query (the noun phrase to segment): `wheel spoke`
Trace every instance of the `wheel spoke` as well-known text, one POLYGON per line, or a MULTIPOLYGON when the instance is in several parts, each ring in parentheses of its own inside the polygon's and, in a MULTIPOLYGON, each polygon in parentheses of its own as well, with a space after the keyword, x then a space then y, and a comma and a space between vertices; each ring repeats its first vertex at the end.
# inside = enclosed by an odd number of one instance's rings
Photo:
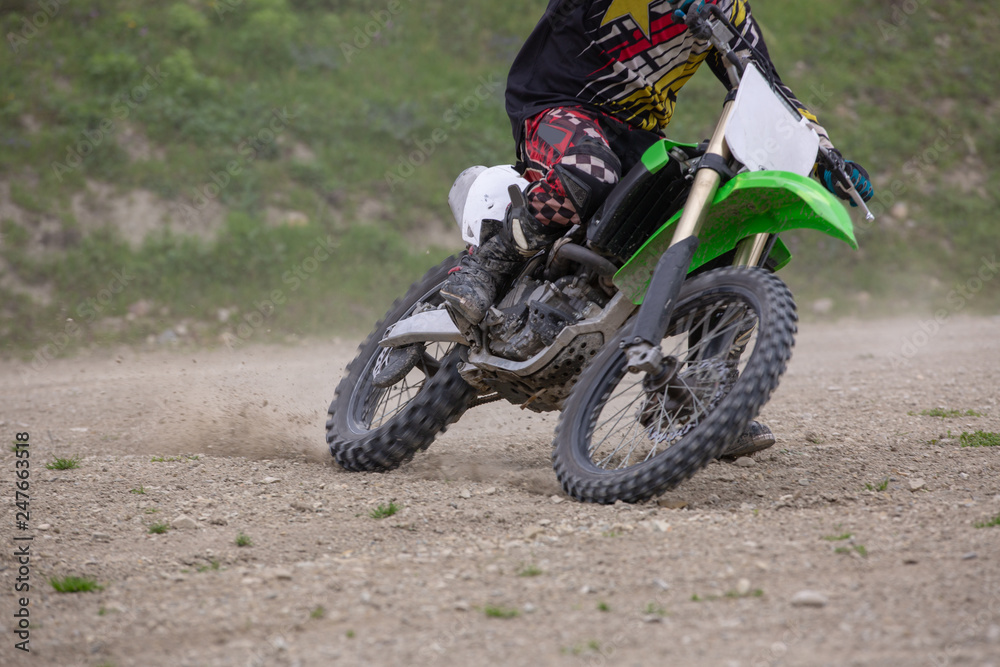
POLYGON ((677 359, 679 372, 661 391, 647 392, 641 380, 627 381, 628 374, 622 367, 615 387, 592 422, 587 450, 594 465, 607 470, 621 470, 649 461, 674 445, 702 423, 727 393, 733 381, 727 379, 737 366, 727 360, 744 349, 734 350, 735 341, 746 332, 755 330, 757 319, 755 311, 740 298, 728 295, 713 298, 675 315, 664 342, 673 347, 669 354, 677 359))

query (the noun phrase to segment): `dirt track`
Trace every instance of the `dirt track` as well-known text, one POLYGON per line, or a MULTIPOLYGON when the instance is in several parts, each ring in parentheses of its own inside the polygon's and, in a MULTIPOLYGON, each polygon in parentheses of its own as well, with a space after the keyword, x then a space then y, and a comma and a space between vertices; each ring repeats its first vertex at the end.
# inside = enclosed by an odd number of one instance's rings
POLYGON ((325 665, 329 664, 784 665, 1000 665, 1000 529, 973 526, 1000 514, 1000 450, 963 448, 948 432, 1000 431, 1000 319, 951 319, 934 335, 921 337, 917 320, 804 325, 787 377, 763 415, 780 440, 749 467, 717 462, 656 504, 606 507, 580 505, 561 495, 549 464, 549 445, 555 421, 500 404, 475 409, 408 467, 386 475, 352 475, 336 469, 322 443, 325 408, 355 344, 332 342, 289 348, 120 354, 56 361, 37 373, 18 363, 0 363, 0 425, 7 441, 18 431, 31 432, 31 530, 15 531, 13 453, 3 446, 4 508, 0 517, 0 665, 325 665), (13 533, 32 536, 30 656, 15 650, 13 533), (48 577, 86 575, 105 585, 102 592, 55 594, 48 577), (907 414, 935 407, 976 411, 984 416, 947 419, 907 414), (171 522, 183 513, 195 526, 149 535, 153 522, 171 522), (79 470, 54 471, 43 466, 54 457, 81 457, 79 470), (368 512, 391 500, 403 508, 395 516, 375 521, 368 512), (815 591, 807 607, 792 602, 795 595, 815 591), (235 546, 242 531, 254 544, 235 546))

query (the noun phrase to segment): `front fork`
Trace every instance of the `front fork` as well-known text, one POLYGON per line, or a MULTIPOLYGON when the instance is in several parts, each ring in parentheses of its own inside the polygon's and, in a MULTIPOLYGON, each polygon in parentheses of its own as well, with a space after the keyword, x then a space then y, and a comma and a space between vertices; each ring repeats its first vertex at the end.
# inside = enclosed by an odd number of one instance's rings
MULTIPOLYGON (((723 112, 701 161, 669 248, 660 258, 653 273, 647 293, 629 336, 619 343, 627 355, 629 371, 643 372, 656 376, 663 374, 665 361, 659 344, 665 334, 681 287, 698 244, 698 236, 721 184, 723 173, 728 171, 732 155, 724 137, 735 105, 732 94, 724 105, 723 112)), ((738 243, 734 266, 752 266, 758 264, 767 247, 770 234, 757 234, 738 243)))

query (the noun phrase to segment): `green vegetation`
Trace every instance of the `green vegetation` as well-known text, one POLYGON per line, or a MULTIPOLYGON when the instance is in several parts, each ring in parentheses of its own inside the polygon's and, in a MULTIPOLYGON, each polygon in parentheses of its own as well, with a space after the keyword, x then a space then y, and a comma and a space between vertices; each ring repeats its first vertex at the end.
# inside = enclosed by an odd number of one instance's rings
POLYGON ((50 470, 66 470, 79 468, 79 459, 75 458, 62 458, 54 457, 53 461, 46 463, 45 467, 50 470))
POLYGON ((725 593, 725 597, 730 598, 762 597, 764 593, 762 589, 754 589, 743 593, 736 590, 730 590, 725 593))
POLYGON ((483 609, 486 616, 492 618, 511 619, 517 617, 520 612, 516 609, 512 609, 498 606, 488 605, 483 609))
POLYGON ((599 653, 601 649, 601 645, 599 641, 595 639, 591 639, 584 643, 577 643, 570 647, 563 647, 559 650, 562 654, 567 655, 579 656, 586 653, 599 653))
POLYGON ((103 590, 103 586, 99 585, 94 579, 72 576, 61 577, 54 577, 48 580, 55 591, 62 593, 67 593, 90 592, 103 590))
POLYGON ((345 634, 348 639, 353 639, 356 635, 355 631, 351 629, 348 629, 345 634))
MULTIPOLYGON (((142 341, 185 323, 183 340, 202 345, 284 340, 291 334, 367 329, 409 282, 460 245, 446 202, 450 182, 467 165, 509 163, 514 157, 502 86, 512 58, 544 10, 536 1, 401 4, 389 21, 372 19, 389 11, 361 0, 253 0, 212 3, 92 0, 84 13, 65 5, 30 35, 23 27, 52 3, 16 0, 0 7, 4 85, 0 98, 0 185, 13 214, 0 220, 0 253, 7 279, 0 291, 0 353, 44 358, 93 344, 142 341), (116 227, 108 200, 150 202, 143 225, 157 229, 141 239, 116 227), (427 237, 438 232, 453 233, 447 249, 430 249, 427 237)), ((991 240, 1000 166, 983 157, 998 153, 1000 133, 992 104, 1000 75, 991 65, 1000 49, 981 2, 956 0, 943 9, 923 3, 911 14, 876 0, 847 0, 804 10, 793 0, 773 0, 755 7, 782 77, 815 112, 846 156, 865 164, 876 182, 878 223, 858 225, 860 253, 814 232, 792 232, 786 239, 797 257, 785 276, 802 299, 834 293, 836 313, 854 303, 846 295, 864 291, 879 305, 952 313, 996 308, 997 290, 983 289, 960 297, 952 290, 976 276, 991 240)), ((668 135, 695 142, 709 134, 721 101, 721 86, 707 70, 685 87, 668 135)))
POLYGON ((609 605, 605 601, 600 601, 597 605, 597 610, 603 612, 610 612, 611 610, 609 605))
POLYGON ((870 491, 881 492, 886 491, 888 487, 889 483, 889 478, 887 477, 881 481, 874 485, 870 483, 865 483, 865 488, 870 491))
POLYGON ((848 554, 852 552, 852 551, 858 553, 862 557, 867 557, 868 553, 866 547, 863 545, 853 545, 850 547, 838 547, 833 551, 838 554, 848 554))
POLYGON ((208 565, 199 566, 197 569, 197 572, 202 573, 209 571, 218 571, 221 566, 219 560, 211 559, 208 565))
POLYGON ((325 608, 321 605, 319 605, 310 612, 310 618, 314 620, 318 620, 323 618, 325 616, 326 612, 325 608))
POLYGON ((141 485, 140 486, 136 488, 130 489, 130 493, 137 494, 146 494, 145 486, 141 485))
MULTIPOLYGON (((943 418, 976 417, 980 417, 984 415, 971 409, 964 411, 952 409, 934 408, 933 409, 920 411, 919 415, 924 416, 943 418)), ((907 413, 913 417, 919 413, 911 411, 907 413)))
POLYGON ((960 443, 961 447, 996 447, 1000 446, 1000 433, 979 431, 973 433, 963 432, 960 437, 960 443))
POLYGON ((521 568, 518 572, 518 576, 523 577, 533 577, 538 576, 543 574, 543 572, 540 568, 535 565, 528 565, 521 568))
POLYGON ((840 541, 849 539, 854 536, 850 533, 842 533, 844 534, 837 535, 823 536, 822 540, 831 541, 840 541))
POLYGON ((162 522, 157 522, 149 525, 148 532, 151 534, 165 534, 170 528, 169 524, 162 522))
MULTIPOLYGON (((653 602, 649 602, 644 609, 644 614, 663 617, 668 613, 665 607, 653 602)), ((693 594, 691 598, 693 602, 702 600, 695 594, 693 594)))
POLYGON ((982 522, 978 522, 974 523, 974 527, 979 528, 986 528, 1000 526, 1000 513, 998 515, 986 521, 982 522))
POLYGON ((399 511, 400 507, 393 502, 389 502, 387 505, 381 504, 370 512, 369 516, 374 519, 379 520, 395 515, 399 511))
POLYGON ((253 545, 252 539, 241 531, 237 536, 235 540, 236 546, 241 547, 247 547, 253 545))

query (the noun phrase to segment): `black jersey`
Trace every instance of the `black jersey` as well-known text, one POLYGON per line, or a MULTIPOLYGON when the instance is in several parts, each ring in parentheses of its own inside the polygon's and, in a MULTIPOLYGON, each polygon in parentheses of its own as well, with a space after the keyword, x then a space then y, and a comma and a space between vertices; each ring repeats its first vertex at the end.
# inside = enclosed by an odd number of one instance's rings
MULTIPOLYGON (((525 120, 549 108, 578 106, 610 115, 637 128, 658 132, 667 126, 673 114, 678 92, 705 61, 724 84, 729 85, 721 55, 706 41, 696 39, 684 24, 674 24, 671 15, 671 2, 664 0, 550 0, 544 15, 515 59, 507 82, 506 105, 517 144, 521 144, 525 120)), ((760 32, 752 17, 748 0, 708 0, 721 8, 744 37, 768 59, 767 51, 760 32)), ((800 105, 802 113, 814 123, 816 118, 800 105)), ((738 51, 742 46, 734 40, 733 47, 738 51)), ((814 125, 824 138, 826 132, 814 125)))

